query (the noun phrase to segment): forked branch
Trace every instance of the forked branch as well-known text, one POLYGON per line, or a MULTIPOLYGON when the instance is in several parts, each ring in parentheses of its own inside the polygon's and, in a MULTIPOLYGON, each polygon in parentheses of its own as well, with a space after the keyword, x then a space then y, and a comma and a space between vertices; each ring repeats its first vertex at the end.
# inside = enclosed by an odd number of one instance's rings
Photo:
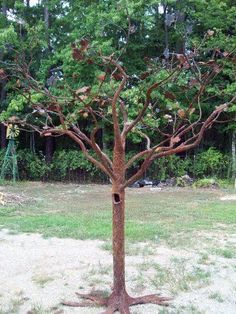
POLYGON ((235 102, 236 96, 234 96, 230 101, 217 107, 203 123, 199 130, 196 134, 192 134, 188 140, 184 141, 182 139, 182 135, 188 134, 194 124, 183 129, 178 135, 179 138, 177 142, 170 139, 170 146, 165 146, 159 147, 155 146, 151 149, 141 152, 135 156, 130 160, 126 166, 130 166, 132 162, 139 158, 146 156, 139 169, 135 174, 128 179, 124 185, 125 188, 130 185, 140 178, 148 168, 154 160, 158 158, 183 152, 191 149, 197 146, 201 141, 206 130, 212 125, 222 112, 224 112, 231 104, 235 102))

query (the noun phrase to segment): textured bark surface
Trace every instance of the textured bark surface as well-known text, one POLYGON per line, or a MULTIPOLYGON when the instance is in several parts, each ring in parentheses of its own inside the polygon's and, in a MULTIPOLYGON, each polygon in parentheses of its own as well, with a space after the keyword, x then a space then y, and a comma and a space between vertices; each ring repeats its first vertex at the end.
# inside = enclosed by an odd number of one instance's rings
POLYGON ((76 293, 78 297, 85 299, 88 301, 76 302, 63 302, 64 305, 75 307, 87 306, 91 305, 91 302, 101 306, 105 306, 108 308, 101 314, 111 314, 118 310, 122 314, 129 314, 130 312, 129 307, 135 305, 139 304, 152 303, 167 306, 170 298, 161 297, 156 295, 150 295, 141 297, 133 298, 129 296, 126 290, 125 275, 125 187, 124 189, 125 181, 125 171, 126 167, 125 162, 125 143, 122 139, 118 130, 117 130, 115 143, 113 153, 113 166, 114 178, 112 186, 112 199, 113 217, 112 224, 113 262, 113 286, 111 295, 107 298, 97 294, 82 294, 76 293))
POLYGON ((124 241, 125 237, 124 233, 125 219, 125 208, 124 204, 125 198, 125 194, 123 190, 122 192, 118 193, 113 193, 112 197, 113 207, 113 277, 114 280, 113 285, 114 292, 118 295, 120 293, 122 294, 125 290, 125 243, 124 241))
POLYGON ((114 291, 108 298, 104 298, 101 294, 96 293, 86 294, 75 293, 78 297, 83 299, 86 301, 74 302, 62 302, 63 305, 74 307, 78 307, 95 306, 93 305, 100 306, 105 306, 107 309, 100 314, 111 314, 117 311, 122 314, 131 314, 129 307, 140 304, 147 304, 149 303, 164 306, 168 306, 171 298, 166 297, 162 297, 158 295, 153 294, 139 297, 136 298, 130 297, 126 291, 118 294, 114 291))

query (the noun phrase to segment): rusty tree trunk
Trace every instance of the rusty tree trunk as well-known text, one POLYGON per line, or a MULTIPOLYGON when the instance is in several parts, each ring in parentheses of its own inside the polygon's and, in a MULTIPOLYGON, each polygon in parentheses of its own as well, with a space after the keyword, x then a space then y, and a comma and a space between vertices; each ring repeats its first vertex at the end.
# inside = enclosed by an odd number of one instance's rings
POLYGON ((113 204, 113 260, 113 288, 115 295, 123 294, 125 291, 125 245, 124 241, 125 237, 124 233, 125 233, 124 229, 125 223, 125 194, 124 190, 119 193, 114 193, 112 198, 113 204))
POLYGON ((112 236, 113 246, 113 296, 118 302, 122 302, 122 299, 125 299, 127 295, 126 291, 125 280, 125 191, 123 187, 125 180, 125 155, 124 146, 121 142, 117 141, 114 148, 113 163, 113 168, 116 179, 113 181, 112 190, 112 196, 113 218, 113 232, 112 236))

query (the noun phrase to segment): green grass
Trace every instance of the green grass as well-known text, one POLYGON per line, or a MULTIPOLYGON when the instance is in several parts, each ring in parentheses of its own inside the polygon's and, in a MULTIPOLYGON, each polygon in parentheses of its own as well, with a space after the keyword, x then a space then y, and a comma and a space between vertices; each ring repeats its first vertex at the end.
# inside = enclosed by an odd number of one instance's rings
MULTIPOLYGON (((110 186, 87 185, 81 186, 73 185, 32 183, 28 182, 0 187, 3 192, 22 194, 32 199, 22 205, 0 206, 0 228, 7 228, 14 231, 23 232, 38 232, 47 237, 55 236, 60 237, 69 237, 79 239, 109 239, 111 235, 111 214, 110 186)), ((222 202, 219 197, 232 191, 185 189, 173 189, 153 192, 148 189, 128 189, 127 194, 126 233, 128 240, 136 242, 150 240, 158 242, 163 240, 168 241, 179 244, 181 238, 185 242, 184 236, 188 240, 194 231, 217 230, 223 225, 230 231, 236 230, 236 218, 235 201, 222 202)))
POLYGON ((173 309, 169 308, 161 308, 158 312, 158 314, 205 314, 205 312, 199 310, 196 306, 192 305, 188 305, 190 306, 181 306, 178 308, 173 309))
POLYGON ((235 247, 233 245, 230 249, 230 247, 217 248, 213 248, 211 251, 212 253, 223 257, 226 258, 230 259, 236 257, 235 247))
POLYGON ((19 298, 15 298, 11 299, 7 308, 3 307, 5 308, 0 307, 0 314, 7 314, 12 313, 10 314, 15 314, 19 313, 20 306, 24 303, 24 301, 20 296, 19 298))
POLYGON ((32 314, 49 314, 53 312, 48 309, 46 309, 40 304, 34 304, 29 312, 32 314))
POLYGON ((223 303, 224 302, 224 298, 222 296, 219 292, 214 292, 209 295, 209 299, 211 299, 215 300, 220 303, 223 303))
MULTIPOLYGON (((108 239, 111 233, 111 219, 110 215, 102 216, 98 214, 94 214, 91 216, 83 213, 80 216, 68 214, 69 215, 61 214, 53 214, 32 216, 10 217, 0 217, 0 223, 1 227, 28 233, 35 232, 41 233, 46 237, 57 236, 55 237, 65 238, 67 237, 79 239, 108 239)), ((144 239, 155 240, 156 236, 166 237, 164 229, 153 223, 147 223, 143 225, 141 222, 132 221, 128 221, 126 225, 126 231, 127 237, 131 240, 135 240, 140 241, 144 239)))
POLYGON ((186 261, 183 259, 174 259, 171 264, 171 267, 168 268, 162 267, 158 264, 153 264, 155 271, 151 278, 148 278, 153 286, 158 289, 161 287, 168 286, 168 290, 174 295, 176 295, 181 291, 190 291, 191 289, 204 287, 209 284, 210 280, 211 274, 200 267, 195 267, 191 270, 186 270, 186 261))
POLYGON ((47 275, 37 275, 37 276, 35 275, 32 279, 33 282, 42 287, 43 287, 48 283, 52 282, 55 279, 47 275))

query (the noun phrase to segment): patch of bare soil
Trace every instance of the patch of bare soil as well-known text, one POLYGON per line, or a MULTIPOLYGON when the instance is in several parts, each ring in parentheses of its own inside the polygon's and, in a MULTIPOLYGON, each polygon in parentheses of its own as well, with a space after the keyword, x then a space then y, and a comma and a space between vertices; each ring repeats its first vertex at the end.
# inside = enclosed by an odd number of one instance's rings
MULTIPOLYGON (((45 239, 39 234, 11 234, 6 230, 1 230, 0 235, 0 313, 9 314, 18 313, 39 314, 51 313, 56 314, 67 313, 94 314, 103 312, 101 308, 69 308, 61 305, 62 300, 76 300, 75 292, 85 293, 100 289, 109 292, 112 286, 112 257, 110 252, 105 250, 105 245, 104 241, 64 239, 53 238, 45 239)), ((161 310, 165 313, 180 313, 235 314, 236 304, 236 261, 234 257, 228 258, 209 251, 170 248, 150 243, 141 243, 128 247, 129 252, 126 259, 127 267, 127 290, 133 295, 161 292, 165 295, 173 295, 174 299, 171 306, 166 310, 156 305, 142 305, 131 308, 131 313, 142 314, 155 314, 161 310)), ((235 244, 236 234, 227 240, 231 247, 235 244)))
POLYGON ((0 206, 6 206, 10 204, 11 205, 22 205, 26 203, 34 201, 33 200, 33 198, 30 198, 26 196, 23 194, 10 193, 4 192, 0 192, 0 206))

